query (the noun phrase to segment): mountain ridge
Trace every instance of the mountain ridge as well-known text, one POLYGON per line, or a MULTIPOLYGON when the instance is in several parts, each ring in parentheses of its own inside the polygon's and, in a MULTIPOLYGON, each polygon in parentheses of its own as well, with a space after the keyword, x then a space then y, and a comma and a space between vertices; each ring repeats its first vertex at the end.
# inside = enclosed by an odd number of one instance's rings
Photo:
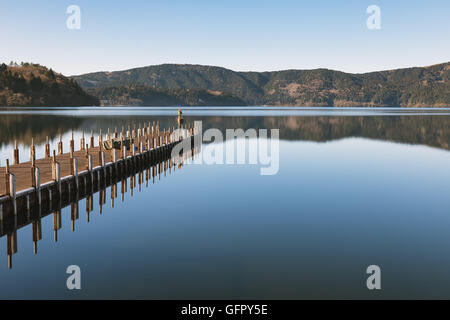
POLYGON ((291 69, 287 70, 259 72, 248 71, 240 72, 221 67, 192 64, 165 64, 136 68, 120 71, 90 73, 72 77, 85 89, 96 89, 108 87, 124 87, 138 85, 150 88, 171 90, 176 89, 211 90, 232 96, 243 101, 249 105, 273 105, 350 106, 396 106, 415 107, 419 106, 450 107, 450 62, 424 67, 416 67, 354 74, 324 68, 305 70, 291 69))

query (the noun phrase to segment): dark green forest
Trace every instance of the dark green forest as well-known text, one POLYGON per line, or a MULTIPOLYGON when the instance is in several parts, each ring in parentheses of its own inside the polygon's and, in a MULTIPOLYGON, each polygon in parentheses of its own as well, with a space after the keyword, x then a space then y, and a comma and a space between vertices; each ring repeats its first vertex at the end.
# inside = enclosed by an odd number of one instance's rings
POLYGON ((74 79, 68 78, 56 73, 51 69, 35 64, 23 63, 20 65, 7 66, 6 64, 0 64, 0 106, 82 106, 99 105, 99 100, 85 92, 74 79))
MULTIPOLYGON (((116 87, 142 85, 150 90, 155 89, 173 90, 178 89, 210 90, 234 97, 239 105, 243 102, 248 105, 348 106, 439 107, 450 107, 450 62, 427 67, 401 69, 360 74, 353 74, 324 69, 308 70, 290 70, 271 72, 237 72, 219 67, 195 65, 180 65, 170 64, 160 65, 115 72, 98 72, 73 77, 83 88, 92 90, 107 87, 116 87)), ((112 100, 117 96, 109 95, 112 100)), ((123 90, 118 90, 120 96, 123 90)), ((141 91, 139 95, 145 94, 141 91)))
POLYGON ((127 86, 109 87, 95 89, 87 89, 88 93, 98 97, 103 105, 129 105, 152 106, 172 106, 176 105, 191 106, 241 106, 246 104, 243 100, 226 93, 213 92, 205 90, 185 89, 159 89, 150 87, 143 85, 131 85, 127 86))

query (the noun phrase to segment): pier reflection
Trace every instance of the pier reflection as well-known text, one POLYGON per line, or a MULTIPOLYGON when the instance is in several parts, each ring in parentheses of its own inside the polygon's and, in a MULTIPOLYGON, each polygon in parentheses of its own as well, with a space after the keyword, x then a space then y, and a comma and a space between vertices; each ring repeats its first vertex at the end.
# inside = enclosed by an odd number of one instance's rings
POLYGON ((0 238, 6 236, 7 253, 8 257, 8 267, 12 269, 13 263, 13 255, 18 252, 17 233, 23 228, 31 224, 32 226, 32 237, 34 254, 38 254, 38 243, 42 238, 42 219, 51 215, 53 216, 53 226, 54 242, 58 241, 58 232, 63 227, 62 222, 62 209, 70 206, 71 231, 76 231, 76 222, 80 219, 79 208, 79 202, 85 200, 86 215, 86 219, 89 224, 90 217, 93 212, 94 202, 94 195, 98 193, 98 201, 99 215, 102 215, 103 207, 107 202, 107 191, 109 188, 110 196, 110 205, 113 209, 118 198, 118 187, 120 184, 121 201, 125 202, 125 194, 129 192, 132 198, 136 189, 141 192, 145 183, 145 188, 148 188, 150 184, 155 184, 162 178, 181 170, 187 164, 194 160, 199 156, 201 149, 201 144, 175 157, 170 156, 160 161, 141 168, 137 167, 127 176, 122 176, 115 178, 111 176, 110 179, 99 179, 97 183, 89 183, 85 185, 85 190, 74 190, 68 192, 67 196, 49 201, 40 205, 27 205, 25 209, 17 211, 17 215, 11 215, 0 221, 0 238))

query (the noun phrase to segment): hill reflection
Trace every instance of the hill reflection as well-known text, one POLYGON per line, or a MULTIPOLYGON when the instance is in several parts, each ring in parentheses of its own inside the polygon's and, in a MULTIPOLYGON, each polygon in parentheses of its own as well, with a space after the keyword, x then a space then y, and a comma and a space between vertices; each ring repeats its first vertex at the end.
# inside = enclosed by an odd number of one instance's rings
MULTIPOLYGON (((202 120, 204 130, 213 127, 221 130, 239 128, 245 129, 249 128, 262 129, 280 128, 280 138, 284 140, 298 140, 323 142, 350 137, 358 137, 412 144, 421 144, 450 150, 450 117, 439 115, 404 115, 402 116, 354 116, 350 117, 334 116, 313 116, 309 117, 293 116, 245 117, 223 117, 219 116, 185 117, 187 121, 202 120)), ((46 137, 55 138, 61 133, 84 130, 97 132, 100 128, 104 132, 109 128, 127 126, 150 121, 159 121, 162 127, 174 126, 174 118, 170 116, 129 116, 81 117, 34 115, 5 115, 0 118, 0 146, 13 143, 15 139, 20 143, 29 144, 33 136, 36 144, 44 142, 46 137)))

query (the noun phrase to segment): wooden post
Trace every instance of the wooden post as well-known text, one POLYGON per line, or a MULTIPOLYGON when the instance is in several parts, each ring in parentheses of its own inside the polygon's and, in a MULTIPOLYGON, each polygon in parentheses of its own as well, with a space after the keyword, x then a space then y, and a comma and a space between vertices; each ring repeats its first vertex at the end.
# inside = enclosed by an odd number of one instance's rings
POLYGON ((86 170, 88 170, 89 154, 89 146, 90 145, 86 144, 85 152, 86 164, 86 170))
POLYGON ((157 127, 156 136, 156 147, 160 147, 161 139, 159 132, 159 130, 157 127))
POLYGON ((32 138, 32 141, 30 151, 30 161, 35 162, 36 158, 36 150, 34 142, 34 138, 32 138))
POLYGON ((37 193, 38 205, 41 206, 41 196, 40 179, 40 169, 37 167, 35 167, 35 184, 34 188, 35 188, 37 193))
POLYGON ((80 141, 80 148, 81 150, 85 150, 85 142, 84 129, 82 132, 82 137, 80 141))
POLYGON ((56 160, 56 153, 54 149, 53 152, 53 157, 52 166, 53 180, 57 183, 57 187, 59 195, 61 195, 61 174, 60 165, 56 160))
POLYGON ((118 134, 117 127, 115 127, 114 134, 114 138, 118 138, 118 134))
POLYGON ((72 175, 74 176, 76 189, 77 189, 77 193, 78 195, 79 186, 78 169, 78 160, 77 158, 73 158, 73 170, 72 175))
POLYGON ((59 155, 63 154, 63 147, 62 136, 60 133, 60 139, 58 143, 58 153, 59 155))
POLYGON ((72 133, 70 143, 70 151, 71 153, 75 152, 74 145, 75 147, 74 142, 74 134, 72 130, 72 133))
POLYGON ((99 152, 99 162, 102 163, 102 159, 103 145, 103 138, 101 129, 100 128, 99 136, 98 136, 99 152))
MULTIPOLYGON (((103 169, 101 170, 103 170, 103 174, 105 183, 106 183, 106 155, 104 151, 101 152, 101 157, 100 162, 103 169)), ((100 184, 100 178, 99 180, 99 186, 100 184)))
POLYGON ((13 165, 19 164, 19 151, 18 147, 17 140, 15 140, 13 154, 13 165))
POLYGON ((49 139, 47 135, 46 139, 45 152, 45 158, 50 158, 50 148, 49 139))
POLYGON ((14 215, 16 216, 17 214, 17 210, 16 191, 16 178, 14 174, 10 173, 9 176, 9 185, 10 189, 9 192, 12 202, 14 215))
POLYGON ((9 166, 9 159, 6 159, 5 176, 5 194, 8 195, 9 195, 9 188, 10 190, 9 183, 9 175, 10 171, 9 166))
POLYGON ((88 155, 88 169, 90 173, 91 183, 92 185, 93 183, 93 170, 92 172, 93 166, 92 155, 88 155))
POLYGON ((91 148, 94 148, 94 139, 93 130, 91 130, 90 145, 91 148))

